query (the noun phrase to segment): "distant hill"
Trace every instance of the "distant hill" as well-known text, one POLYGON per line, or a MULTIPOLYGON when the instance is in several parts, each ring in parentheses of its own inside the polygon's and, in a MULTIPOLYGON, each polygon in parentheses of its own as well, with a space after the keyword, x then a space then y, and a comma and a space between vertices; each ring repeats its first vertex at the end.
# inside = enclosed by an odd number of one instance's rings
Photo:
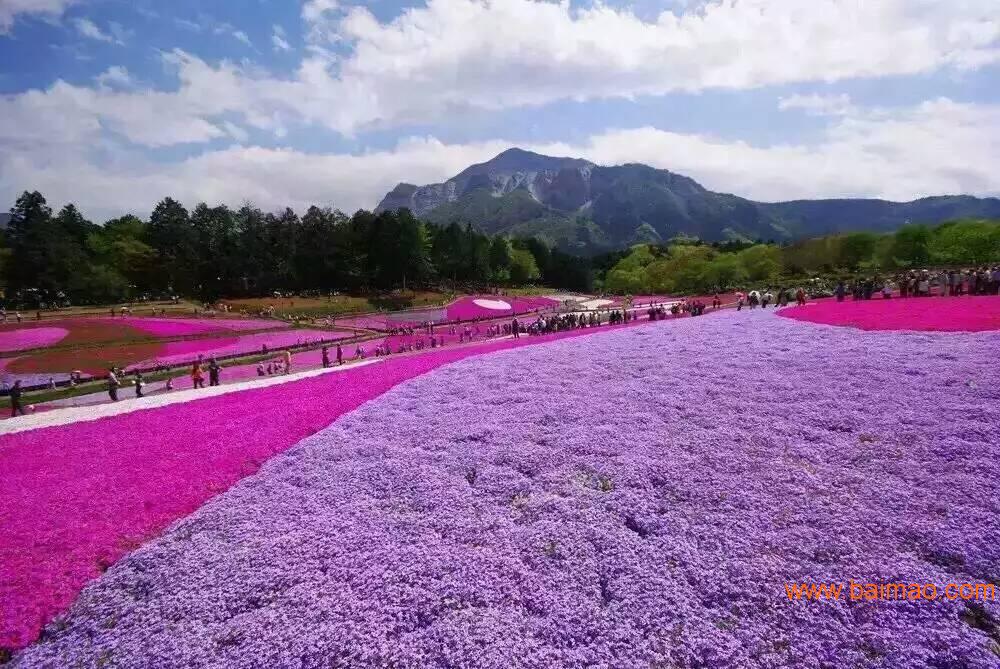
POLYGON ((965 196, 931 197, 904 203, 868 199, 804 200, 764 204, 733 195, 709 191, 689 177, 639 164, 602 167, 581 159, 545 156, 513 147, 484 163, 471 166, 444 183, 427 185, 399 184, 383 198, 375 211, 408 208, 421 218, 436 224, 469 223, 483 232, 540 237, 568 251, 591 253, 688 235, 710 241, 737 239, 788 240, 856 230, 891 231, 909 222, 937 223, 957 217, 1000 218, 1000 199, 965 196))
POLYGON ((11 216, 9 213, 0 213, 0 230, 5 230, 8 226, 10 222, 11 216))

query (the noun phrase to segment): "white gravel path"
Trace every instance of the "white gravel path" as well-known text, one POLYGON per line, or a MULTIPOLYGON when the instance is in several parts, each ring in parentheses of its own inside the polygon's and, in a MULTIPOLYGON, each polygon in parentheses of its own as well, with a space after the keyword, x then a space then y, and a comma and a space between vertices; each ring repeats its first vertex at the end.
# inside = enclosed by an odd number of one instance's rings
POLYGON ((105 417, 180 403, 257 388, 273 386, 330 373, 335 373, 379 362, 382 358, 374 358, 338 367, 312 369, 287 375, 273 376, 200 389, 190 389, 154 395, 142 398, 124 398, 118 401, 91 406, 69 407, 25 415, 0 421, 0 435, 22 432, 52 426, 96 420, 105 417))

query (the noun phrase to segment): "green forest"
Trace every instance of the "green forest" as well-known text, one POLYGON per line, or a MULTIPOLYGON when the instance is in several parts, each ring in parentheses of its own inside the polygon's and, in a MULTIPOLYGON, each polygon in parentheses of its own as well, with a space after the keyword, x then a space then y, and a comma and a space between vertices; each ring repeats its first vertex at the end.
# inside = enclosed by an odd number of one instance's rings
POLYGON ((179 296, 211 301, 221 297, 255 297, 283 293, 383 293, 401 289, 433 288, 468 292, 504 286, 541 285, 580 292, 639 293, 701 293, 822 276, 826 278, 926 266, 967 266, 1000 262, 1000 222, 976 220, 955 221, 932 227, 911 224, 889 234, 858 233, 812 239, 785 245, 737 242, 708 244, 685 238, 661 244, 645 244, 591 258, 576 257, 551 248, 541 239, 486 235, 469 226, 441 225, 419 220, 406 210, 377 213, 361 210, 349 216, 335 209, 310 207, 301 217, 291 209, 267 214, 249 203, 237 209, 200 204, 190 211, 169 197, 158 203, 147 220, 129 214, 96 225, 70 203, 54 213, 40 192, 24 192, 16 201, 0 250, 5 302, 21 306, 104 303, 179 296))
POLYGON ((691 240, 680 240, 664 245, 636 245, 608 270, 600 287, 609 293, 654 294, 709 293, 753 286, 788 284, 817 278, 830 281, 897 272, 914 268, 941 267, 976 267, 1000 262, 1000 221, 960 220, 933 226, 915 224, 905 226, 893 233, 881 234, 862 232, 809 239, 785 245, 738 243, 708 245, 691 240))
POLYGON ((283 293, 327 293, 335 291, 356 294, 445 285, 454 290, 481 290, 488 286, 544 284, 585 291, 590 285, 590 265, 534 239, 515 239, 481 234, 468 226, 434 226, 415 219, 408 211, 373 213, 361 210, 350 216, 336 210, 312 206, 300 217, 290 209, 270 214, 248 204, 238 209, 200 204, 190 211, 169 197, 158 203, 146 221, 130 214, 98 225, 86 219, 72 203, 54 213, 40 192, 25 192, 10 211, 12 217, 3 239, 2 259, 6 301, 23 306, 102 303, 179 296, 211 301, 221 297, 252 297, 283 293))

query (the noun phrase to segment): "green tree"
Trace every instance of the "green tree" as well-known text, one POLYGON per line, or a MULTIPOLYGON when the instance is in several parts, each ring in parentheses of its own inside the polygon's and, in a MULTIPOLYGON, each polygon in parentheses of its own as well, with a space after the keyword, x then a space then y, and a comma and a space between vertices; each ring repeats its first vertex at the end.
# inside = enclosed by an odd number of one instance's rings
POLYGON ((154 286, 160 291, 168 291, 183 295, 194 295, 197 282, 197 236, 191 225, 187 210, 178 202, 168 197, 157 204, 150 217, 148 238, 150 246, 156 250, 158 271, 154 286))
POLYGON ((536 261, 535 256, 529 250, 516 248, 511 250, 510 279, 511 283, 517 285, 521 285, 538 281, 541 277, 541 273, 536 261))
POLYGON ((858 270, 862 264, 871 261, 874 255, 879 236, 868 232, 858 232, 842 236, 838 257, 839 265, 854 271, 858 270))
POLYGON ((738 257, 745 271, 747 280, 754 282, 768 282, 774 280, 782 271, 781 252, 777 247, 772 245, 757 245, 738 252, 738 257))

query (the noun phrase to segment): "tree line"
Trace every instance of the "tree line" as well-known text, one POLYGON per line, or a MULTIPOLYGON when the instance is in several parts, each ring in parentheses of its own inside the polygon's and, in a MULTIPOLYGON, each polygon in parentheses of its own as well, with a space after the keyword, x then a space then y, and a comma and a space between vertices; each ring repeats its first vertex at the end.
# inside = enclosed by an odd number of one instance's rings
POLYGON ((291 209, 269 214, 248 203, 238 209, 200 204, 190 211, 169 196, 158 203, 147 220, 128 214, 98 225, 86 219, 77 207, 70 203, 54 214, 41 193, 25 191, 15 202, 0 252, 7 300, 29 306, 37 304, 86 304, 180 296, 210 301, 222 297, 253 297, 284 293, 332 292, 365 293, 444 286, 453 289, 481 290, 488 287, 540 284, 572 290, 589 291, 593 272, 589 261, 551 249, 538 239, 511 239, 479 233, 470 226, 434 226, 418 220, 407 210, 376 213, 360 210, 351 216, 335 209, 312 206, 301 217, 291 209))
POLYGON ((652 294, 707 293, 816 278, 835 280, 863 274, 868 275, 931 267, 978 267, 1000 263, 1000 221, 957 220, 935 226, 907 225, 892 233, 882 234, 862 232, 809 239, 785 245, 754 243, 705 244, 696 240, 676 240, 670 244, 636 246, 613 264, 596 287, 613 293, 652 294))
POLYGON ((375 213, 361 209, 350 216, 336 209, 311 206, 301 217, 290 208, 269 214, 248 203, 237 209, 200 204, 190 211, 169 196, 158 203, 147 220, 129 214, 98 225, 90 221, 71 203, 55 214, 39 192, 25 192, 17 199, 0 246, 0 274, 5 280, 5 299, 11 305, 91 304, 179 296, 211 301, 221 297, 261 297, 278 293, 384 293, 401 289, 437 288, 472 291, 502 286, 543 285, 564 290, 623 294, 702 293, 823 275, 827 277, 930 266, 972 266, 1000 262, 1000 222, 963 219, 934 226, 908 225, 889 235, 863 232, 810 239, 784 245, 744 241, 709 244, 688 238, 662 244, 644 244, 594 257, 577 257, 552 248, 537 238, 518 239, 482 234, 468 225, 437 226, 417 219, 407 210, 375 213))

